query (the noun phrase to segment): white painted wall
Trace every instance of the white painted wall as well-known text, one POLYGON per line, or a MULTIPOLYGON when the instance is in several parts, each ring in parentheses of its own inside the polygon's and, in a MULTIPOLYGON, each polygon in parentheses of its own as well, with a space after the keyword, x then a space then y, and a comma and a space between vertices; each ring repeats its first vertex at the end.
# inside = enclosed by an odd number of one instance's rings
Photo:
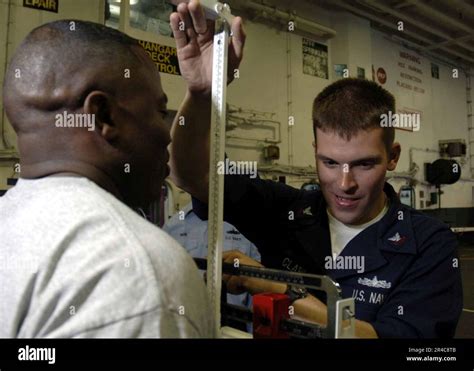
MULTIPOLYGON (((296 166, 314 166, 314 156, 311 144, 313 139, 311 115, 312 101, 319 92, 334 79, 333 63, 344 63, 348 65, 351 76, 356 76, 357 67, 364 67, 367 78, 371 79, 372 64, 387 66, 387 70, 396 70, 395 56, 400 47, 370 28, 369 22, 350 14, 342 13, 331 13, 315 8, 314 12, 306 12, 307 18, 312 18, 337 31, 337 36, 327 42, 316 40, 329 46, 329 80, 302 74, 302 37, 295 34, 289 35, 254 21, 246 21, 247 42, 244 61, 240 69, 240 78, 232 83, 228 90, 228 103, 238 107, 274 113, 274 119, 281 122, 280 160, 275 163, 285 165, 291 163, 296 166), (291 113, 295 118, 295 124, 292 129, 293 151, 289 154, 288 117, 288 79, 287 40, 288 36, 290 42, 292 102, 291 113)), ((425 57, 424 66, 428 74, 424 77, 427 93, 422 99, 399 92, 390 79, 385 86, 396 96, 399 106, 409 105, 424 112, 421 132, 415 133, 397 131, 397 138, 402 144, 404 151, 397 171, 408 171, 408 147, 416 147, 437 149, 437 140, 446 139, 467 138, 467 132, 464 75, 456 80, 449 78, 449 68, 440 64, 440 80, 432 80, 429 68, 429 62, 425 57)), ((80 2, 72 0, 61 0, 59 15, 23 8, 21 0, 14 0, 11 41, 14 48, 33 27, 53 19, 72 17, 98 21, 102 11, 99 0, 84 0, 80 2)), ((472 183, 461 182, 444 188, 443 207, 472 206, 472 183)), ((161 74, 163 87, 169 98, 169 108, 176 111, 184 94, 185 87, 181 77, 167 74, 161 74)), ((232 145, 238 141, 228 141, 227 152, 231 158, 238 160, 262 160, 261 151, 256 148, 239 148, 232 145)), ((131 36, 168 45, 174 46, 174 39, 128 29, 131 36)), ((436 154, 414 152, 414 160, 421 168, 424 161, 432 161, 438 158, 436 154)), ((0 43, 5 30, 5 0, 0 0, 0 43)), ((11 169, 3 170, 0 165, 0 188, 4 188, 5 177, 11 175, 11 169)), ((462 167, 464 177, 470 177, 468 164, 462 167)), ((420 186, 416 191, 423 189, 428 198, 429 187, 420 186)), ((291 184, 300 185, 298 179, 288 179, 291 184)), ((392 180, 397 188, 405 181, 392 180)), ((0 63, 4 58, 2 53, 4 48, 0 46, 0 63)), ((420 172, 419 180, 423 179, 420 172)))
MULTIPOLYGON (((421 69, 422 74, 413 73, 406 69, 398 67, 397 62, 403 60, 398 56, 401 50, 417 57, 415 52, 398 45, 379 32, 372 31, 372 52, 374 68, 383 67, 387 73, 387 81, 383 86, 396 96, 397 108, 404 108, 415 109, 422 112, 419 132, 411 132, 396 130, 396 140, 402 144, 402 155, 396 172, 405 172, 409 170, 409 149, 413 147, 417 148, 438 150, 438 140, 455 139, 468 139, 466 96, 466 79, 464 74, 460 73, 458 78, 453 78, 452 68, 434 61, 439 67, 439 80, 431 77, 431 61, 427 58, 420 56, 420 63, 416 65, 421 69), (426 89, 424 94, 408 90, 397 86, 397 80, 402 80, 399 75, 402 70, 421 79, 422 83, 413 84, 426 89)), ((473 205, 472 194, 473 182, 461 180, 457 184, 444 186, 441 207, 469 207, 473 205)), ((415 150, 413 154, 413 160, 420 169, 416 175, 416 179, 421 183, 424 179, 424 163, 434 161, 440 157, 437 153, 415 150)), ((419 191, 423 190, 425 194, 424 201, 429 200, 429 193, 437 190, 433 187, 420 184, 417 187, 417 207, 420 207, 419 191)), ((466 160, 461 169, 462 178, 471 178, 468 152, 466 160)), ((400 180, 390 181, 397 189, 406 182, 400 180)), ((436 204, 427 208, 437 208, 436 204)))

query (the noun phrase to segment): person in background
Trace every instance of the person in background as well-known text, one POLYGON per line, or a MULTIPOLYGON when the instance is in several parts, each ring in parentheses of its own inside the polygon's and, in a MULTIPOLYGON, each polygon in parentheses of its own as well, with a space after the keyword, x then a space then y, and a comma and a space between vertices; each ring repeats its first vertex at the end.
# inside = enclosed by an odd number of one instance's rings
MULTIPOLYGON (((201 258, 206 258, 208 249, 208 221, 201 212, 200 214, 203 219, 196 215, 194 209, 200 205, 194 200, 184 207, 181 211, 177 213, 164 224, 163 230, 167 232, 185 248, 192 257, 201 258)), ((250 257, 256 261, 260 261, 261 257, 257 247, 237 230, 234 226, 224 221, 223 226, 223 233, 224 237, 223 246, 223 250, 229 252, 236 250, 250 257)), ((252 296, 247 293, 237 295, 231 294, 227 294, 227 303, 246 307, 252 309, 252 296)))

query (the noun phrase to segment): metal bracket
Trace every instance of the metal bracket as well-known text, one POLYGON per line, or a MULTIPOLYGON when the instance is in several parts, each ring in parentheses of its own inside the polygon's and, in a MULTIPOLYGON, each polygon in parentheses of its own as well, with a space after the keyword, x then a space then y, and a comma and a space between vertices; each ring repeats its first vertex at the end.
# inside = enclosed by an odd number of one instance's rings
MULTIPOLYGON (((243 265, 236 267, 230 263, 223 263, 221 266, 222 271, 226 274, 258 278, 278 282, 283 282, 294 285, 313 289, 325 292, 327 296, 326 304, 327 306, 327 327, 321 328, 321 337, 326 338, 351 338, 355 337, 355 298, 348 298, 342 299, 342 291, 338 283, 333 280, 328 276, 293 272, 243 265)), ((207 260, 202 258, 193 258, 199 269, 205 269, 209 266, 207 260)), ((242 316, 244 311, 235 309, 237 317, 241 317, 245 321, 249 320, 248 316, 242 316)), ((291 321, 286 321, 288 326, 292 327, 291 321)), ((310 325, 301 323, 304 327, 310 325)))
POLYGON ((354 298, 348 298, 336 301, 336 315, 335 330, 336 328, 335 338, 355 338, 355 311, 354 298))
MULTIPOLYGON (((235 17, 231 14, 230 8, 228 4, 219 2, 214 0, 200 0, 200 4, 203 8, 207 19, 214 20, 218 18, 223 18, 230 26, 235 17)), ((189 0, 171 0, 170 3, 177 5, 181 3, 189 3, 189 0)))

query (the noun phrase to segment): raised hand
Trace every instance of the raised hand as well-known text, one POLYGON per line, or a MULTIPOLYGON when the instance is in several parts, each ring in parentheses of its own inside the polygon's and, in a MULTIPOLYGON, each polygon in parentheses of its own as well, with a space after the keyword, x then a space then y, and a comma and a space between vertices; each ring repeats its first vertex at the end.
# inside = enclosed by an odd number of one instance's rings
MULTIPOLYGON (((177 52, 181 73, 187 84, 188 90, 192 93, 196 93, 206 95, 210 95, 212 84, 212 67, 213 47, 214 21, 206 20, 203 8, 197 0, 192 0, 188 3, 179 3, 177 11, 170 15, 170 21, 177 47, 177 52)), ((234 69, 238 68, 242 59, 245 40, 245 35, 240 17, 236 17, 231 26, 233 36, 231 38, 228 55, 228 59, 229 83, 231 80, 234 69)))

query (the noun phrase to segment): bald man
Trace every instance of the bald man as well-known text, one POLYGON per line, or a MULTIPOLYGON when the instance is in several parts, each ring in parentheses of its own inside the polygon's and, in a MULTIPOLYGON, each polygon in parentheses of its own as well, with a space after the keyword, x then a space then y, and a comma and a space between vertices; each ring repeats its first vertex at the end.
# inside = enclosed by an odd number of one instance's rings
POLYGON ((191 258, 171 237, 138 215, 133 209, 146 205, 158 197, 162 182, 169 172, 167 147, 170 142, 169 129, 164 121, 167 99, 162 89, 157 69, 136 41, 119 32, 94 23, 71 20, 64 20, 47 24, 33 30, 18 48, 9 65, 4 84, 4 106, 8 117, 17 134, 21 161, 21 179, 0 200, 0 337, 210 337, 214 334, 205 287, 191 258))

